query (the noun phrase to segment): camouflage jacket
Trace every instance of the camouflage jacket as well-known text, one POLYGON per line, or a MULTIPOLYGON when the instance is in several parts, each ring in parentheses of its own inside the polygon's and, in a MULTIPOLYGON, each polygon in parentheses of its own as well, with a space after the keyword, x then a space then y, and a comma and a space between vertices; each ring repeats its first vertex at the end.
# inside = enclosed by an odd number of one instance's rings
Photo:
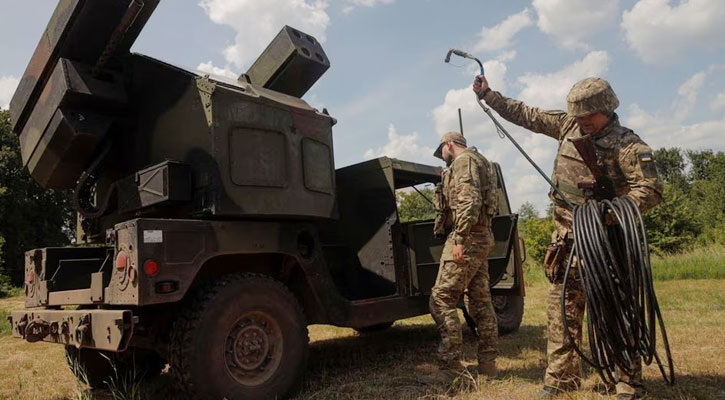
MULTIPOLYGON (((594 137, 594 147, 596 151, 598 165, 605 175, 611 179, 617 196, 628 195, 632 197, 644 213, 661 202, 663 187, 657 173, 651 148, 629 129, 620 125, 616 113, 609 124, 594 137)), ((587 200, 586 192, 578 188, 578 182, 595 179, 575 147, 568 139, 584 136, 575 119, 562 110, 547 111, 527 106, 523 102, 511 99, 494 92, 494 96, 488 104, 506 120, 535 132, 544 134, 558 140, 559 144, 552 179, 569 202, 581 205, 587 200)), ((555 219, 566 228, 571 228, 571 214, 564 207, 564 203, 557 193, 551 190, 549 195, 555 205, 555 219)))
POLYGON ((492 166, 485 157, 478 152, 476 148, 468 148, 462 152, 442 174, 442 180, 437 189, 436 209, 443 219, 436 218, 436 224, 443 224, 446 230, 451 229, 454 242, 458 244, 463 244, 470 234, 471 230, 474 226, 483 229, 490 226, 490 220, 496 209, 496 200, 495 179, 492 166))

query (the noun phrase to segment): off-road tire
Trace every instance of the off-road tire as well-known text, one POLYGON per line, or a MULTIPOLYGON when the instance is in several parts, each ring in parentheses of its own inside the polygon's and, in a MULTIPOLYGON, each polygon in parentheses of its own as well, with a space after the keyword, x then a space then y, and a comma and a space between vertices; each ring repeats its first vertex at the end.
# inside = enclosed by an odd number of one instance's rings
POLYGON ((155 352, 150 350, 133 348, 121 353, 85 348, 78 349, 73 346, 66 346, 66 359, 72 372, 78 380, 94 389, 106 388, 113 378, 116 382, 123 380, 141 380, 152 379, 160 375, 166 365, 166 361, 155 352))
POLYGON ((502 335, 514 332, 518 330, 522 321, 524 310, 524 296, 493 296, 494 309, 496 313, 499 334, 502 335))
POLYGON ((368 326, 364 327, 354 328, 356 332, 363 335, 370 334, 386 330, 392 327, 395 321, 389 321, 391 322, 386 322, 368 326))
POLYGON ((288 398, 300 388, 308 357, 308 333, 304 312, 294 295, 281 283, 265 275, 244 273, 228 275, 204 285, 190 295, 176 317, 170 336, 170 356, 171 374, 179 394, 192 399, 275 399, 288 398))

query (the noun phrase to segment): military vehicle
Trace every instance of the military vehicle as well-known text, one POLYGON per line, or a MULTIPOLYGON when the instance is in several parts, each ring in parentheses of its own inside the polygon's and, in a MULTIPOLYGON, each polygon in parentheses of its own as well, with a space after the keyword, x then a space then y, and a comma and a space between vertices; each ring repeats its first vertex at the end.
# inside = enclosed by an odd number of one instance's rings
MULTIPOLYGON (((25 256, 25 310, 12 311, 10 318, 14 337, 64 345, 70 365, 82 367, 91 386, 99 386, 111 375, 111 361, 120 373, 135 367, 151 377, 170 363, 170 372, 183 393, 194 399, 261 399, 288 397, 299 387, 308 357, 308 324, 327 324, 367 331, 389 327, 394 321, 428 313, 428 295, 435 280, 443 241, 432 236, 432 221, 400 221, 395 191, 440 180, 440 168, 383 157, 335 170, 332 129, 336 121, 326 110, 318 111, 300 99, 331 65, 316 38, 286 26, 239 80, 198 74, 140 54, 130 53, 130 48, 160 0, 60 0, 11 102, 12 127, 19 137, 24 162, 34 180, 45 189, 71 189, 78 214, 78 237, 73 247, 32 249, 25 256)), ((496 244, 489 261, 501 331, 516 330, 523 311, 522 256, 516 229, 517 216, 511 213, 501 172, 497 166, 500 207, 493 224, 496 244)))

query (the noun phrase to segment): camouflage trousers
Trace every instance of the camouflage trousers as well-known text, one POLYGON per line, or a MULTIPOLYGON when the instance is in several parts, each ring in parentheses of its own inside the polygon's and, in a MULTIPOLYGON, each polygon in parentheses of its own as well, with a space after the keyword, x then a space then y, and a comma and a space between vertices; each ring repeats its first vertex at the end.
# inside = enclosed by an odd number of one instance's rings
MULTIPOLYGON (((561 302, 563 271, 568 260, 568 253, 559 267, 562 271, 558 278, 550 285, 547 298, 547 329, 548 333, 547 350, 547 356, 548 362, 544 380, 545 385, 565 390, 577 389, 580 385, 582 373, 580 358, 567 338, 564 329, 561 310, 561 302)), ((572 337, 580 347, 581 346, 583 317, 586 303, 586 298, 578 272, 578 268, 572 268, 568 277, 565 307, 568 327, 572 337)), ((618 370, 620 381, 616 386, 616 393, 636 394, 642 388, 641 373, 641 360, 638 355, 634 362, 635 375, 631 378, 618 370)))
POLYGON ((464 244, 464 263, 452 262, 452 251, 454 243, 450 236, 445 244, 435 285, 432 289, 429 306, 431 314, 436 323, 441 335, 441 342, 438 350, 441 361, 446 363, 461 359, 462 338, 461 325, 458 315, 457 306, 462 295, 466 292, 465 305, 477 328, 478 334, 477 356, 479 361, 493 361, 497 353, 496 348, 498 337, 497 322, 489 287, 488 254, 493 242, 491 231, 471 233, 471 239, 464 244))

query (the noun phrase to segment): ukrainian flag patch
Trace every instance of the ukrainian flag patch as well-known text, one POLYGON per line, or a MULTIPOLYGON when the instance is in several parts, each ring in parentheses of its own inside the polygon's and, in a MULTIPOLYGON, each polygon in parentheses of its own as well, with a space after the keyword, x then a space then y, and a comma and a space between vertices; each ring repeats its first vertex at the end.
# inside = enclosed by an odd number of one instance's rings
POLYGON ((644 178, 657 178, 657 171, 653 155, 651 152, 644 153, 638 154, 639 165, 642 172, 644 178))

